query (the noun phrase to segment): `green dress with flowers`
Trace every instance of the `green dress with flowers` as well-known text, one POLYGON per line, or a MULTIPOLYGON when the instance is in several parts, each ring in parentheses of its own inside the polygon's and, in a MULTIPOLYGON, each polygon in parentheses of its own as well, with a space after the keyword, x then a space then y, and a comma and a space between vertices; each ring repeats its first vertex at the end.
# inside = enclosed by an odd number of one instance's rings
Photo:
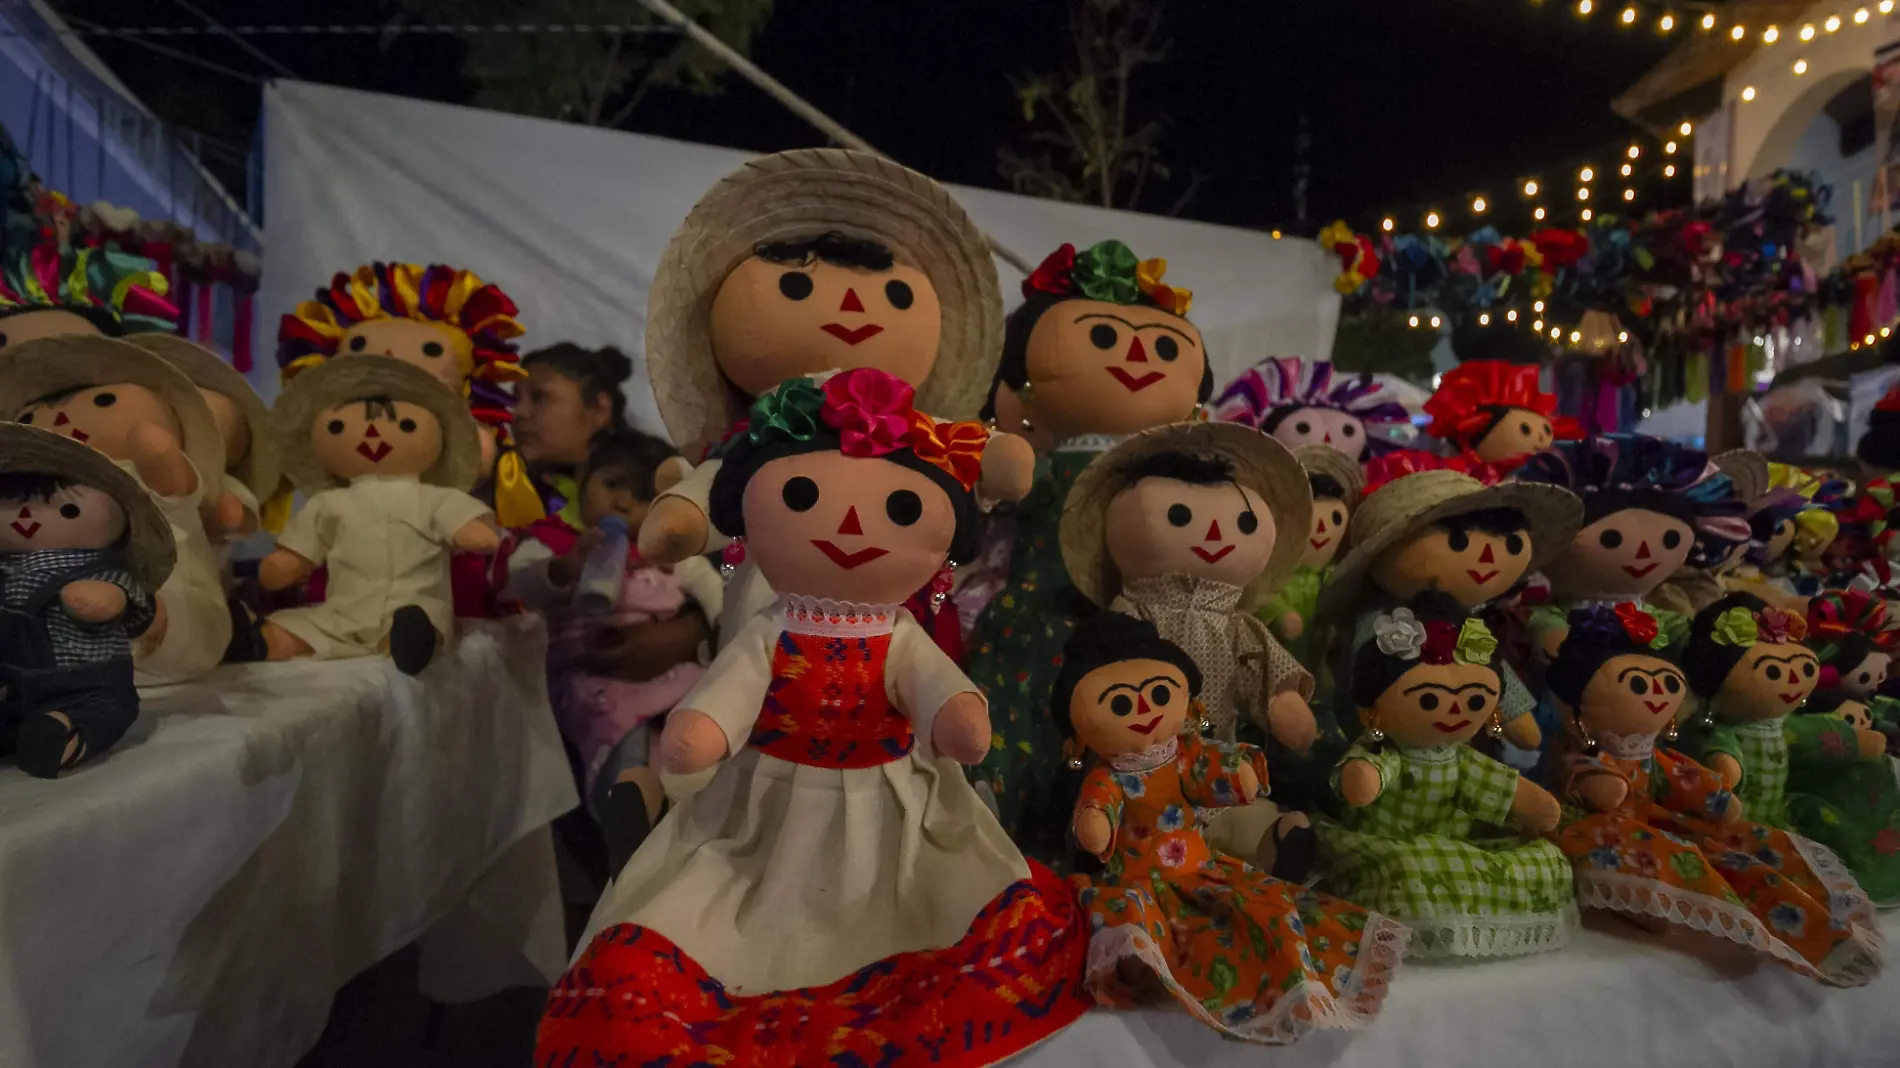
POLYGON ((1380 752, 1356 745, 1344 759, 1369 761, 1378 773, 1382 791, 1372 803, 1317 822, 1323 886, 1344 899, 1393 917, 1413 930, 1412 955, 1423 958, 1496 957, 1558 949, 1567 943, 1577 918, 1570 861, 1548 840, 1473 836, 1473 824, 1503 825, 1511 813, 1519 777, 1516 771, 1464 745, 1418 748, 1388 745, 1380 752))

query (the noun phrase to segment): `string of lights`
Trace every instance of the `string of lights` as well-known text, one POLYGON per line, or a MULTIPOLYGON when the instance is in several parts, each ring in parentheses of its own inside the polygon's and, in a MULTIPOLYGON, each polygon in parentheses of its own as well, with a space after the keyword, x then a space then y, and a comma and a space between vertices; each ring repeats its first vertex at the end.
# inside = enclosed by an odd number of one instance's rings
MULTIPOLYGON (((1875 16, 1893 15, 1897 0, 1849 2, 1817 18, 1811 11, 1797 24, 1766 23, 1750 26, 1744 18, 1730 15, 1730 7, 1700 0, 1621 2, 1614 0, 1566 0, 1580 20, 1612 19, 1619 27, 1633 31, 1644 29, 1666 36, 1681 33, 1719 34, 1738 44, 1754 41, 1767 46, 1810 43, 1824 36, 1872 24, 1875 16)), ((1531 0, 1541 7, 1547 0, 1531 0)))

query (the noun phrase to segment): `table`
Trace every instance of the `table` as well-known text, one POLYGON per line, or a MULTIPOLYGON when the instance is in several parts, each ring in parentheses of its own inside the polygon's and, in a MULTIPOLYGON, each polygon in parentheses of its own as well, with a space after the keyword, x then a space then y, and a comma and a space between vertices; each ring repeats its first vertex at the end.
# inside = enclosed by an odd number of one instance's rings
MULTIPOLYGON (((1893 960, 1875 984, 1851 990, 1828 988, 1737 951, 1720 950, 1697 957, 1657 943, 1656 937, 1594 917, 1563 951, 1488 963, 1411 965, 1400 972, 1380 1017, 1361 1033, 1313 1033, 1290 1047, 1270 1048, 1226 1040, 1183 1013, 1150 1010, 1093 1013, 1013 1063, 1011 1068, 1148 1068, 1174 1066, 1201 1068, 1356 1066, 1439 1068, 1485 1065, 1549 1068, 1772 1066, 1859 1066, 1900 1063, 1900 969, 1893 960)), ((1891 948, 1900 937, 1900 914, 1888 913, 1879 922, 1891 948)))
POLYGON ((0 1068, 158 1068, 171 1065, 289 1068, 321 1035, 334 992, 354 975, 420 937, 425 991, 443 1001, 482 997, 508 985, 549 982, 566 963, 548 822, 578 802, 546 696, 543 627, 531 616, 474 624, 419 678, 402 677, 386 659, 229 666, 190 684, 149 690, 135 729, 108 756, 56 782, 39 781, 0 765, 0 1068))

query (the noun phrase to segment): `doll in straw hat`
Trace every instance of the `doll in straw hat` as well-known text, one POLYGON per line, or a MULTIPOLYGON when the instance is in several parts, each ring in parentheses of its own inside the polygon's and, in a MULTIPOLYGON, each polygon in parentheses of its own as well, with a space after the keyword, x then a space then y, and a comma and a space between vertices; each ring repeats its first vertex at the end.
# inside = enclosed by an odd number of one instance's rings
MULTIPOLYGON (((1739 531, 1726 524, 1722 530, 1697 530, 1685 564, 1651 593, 1649 600, 1651 607, 1689 617, 1729 592, 1731 575, 1741 566, 1754 540, 1732 540, 1739 531)), ((1712 458, 1713 467, 1730 479, 1736 499, 1742 502, 1753 515, 1770 497, 1770 465, 1760 454, 1747 450, 1732 450, 1712 458)))
MULTIPOLYGON (((1280 590, 1271 595, 1257 611, 1257 617, 1268 624, 1293 656, 1315 676, 1323 674, 1328 632, 1317 625, 1317 606, 1321 588, 1332 575, 1334 562, 1346 541, 1348 521, 1363 492, 1365 477, 1361 465, 1327 445, 1312 445, 1300 447, 1294 454, 1305 470, 1313 500, 1311 525, 1299 565, 1280 590)), ((1320 692, 1330 692, 1330 687, 1322 684, 1320 692)))
POLYGON ((1688 689, 1682 671, 1662 656, 1667 641, 1653 617, 1626 602, 1617 606, 1595 605, 1573 612, 1565 640, 1546 673, 1547 682, 1566 715, 1558 787, 1571 804, 1555 842, 1573 863, 1582 907, 1612 910, 1647 924, 1666 923, 1677 929, 1722 937, 1763 953, 1801 973, 1831 985, 1862 985, 1876 976, 1880 967, 1880 936, 1872 924, 1874 908, 1853 880, 1826 863, 1817 868, 1804 858, 1825 856, 1825 847, 1775 828, 1745 820, 1745 808, 1718 774, 1670 748, 1658 747, 1658 736, 1673 742, 1688 689))
POLYGON ((148 260, 106 248, 73 248, 51 241, 10 252, 0 264, 0 349, 42 338, 66 335, 115 337, 143 332, 172 330, 178 309, 163 298, 169 285, 148 260))
POLYGON ((138 715, 139 700, 133 677, 131 642, 151 624, 156 608, 152 591, 165 583, 176 556, 170 526, 140 484, 99 452, 53 432, 15 424, 0 424, 0 595, 0 755, 10 753, 27 774, 48 779, 101 755, 122 737, 138 715))
POLYGON ((220 491, 206 517, 207 534, 216 542, 250 535, 258 529, 261 502, 270 500, 277 492, 280 478, 267 408, 245 377, 210 349, 173 334, 151 333, 130 336, 127 341, 159 357, 190 379, 208 407, 222 439, 227 467, 220 474, 220 491))
MULTIPOLYGON (((660 412, 674 441, 690 460, 713 457, 754 400, 790 378, 864 367, 877 368, 913 385, 919 408, 941 418, 966 419, 977 413, 989 365, 1002 340, 1002 307, 987 241, 964 211, 939 183, 882 158, 853 150, 818 149, 783 152, 750 161, 707 191, 676 231, 654 275, 647 321, 647 365, 660 412)), ((727 545, 728 538, 708 523, 709 494, 719 463, 710 461, 660 497, 639 536, 644 557, 665 565, 727 545)), ((978 497, 991 501, 1022 496, 1034 461, 1025 443, 1001 434, 992 440, 978 497)), ((723 641, 772 601, 772 591, 748 568, 734 578, 721 626, 723 641)))
MULTIPOLYGON (((1551 487, 1496 481, 1496 469, 1408 450, 1375 460, 1368 468, 1367 492, 1351 521, 1352 548, 1320 594, 1318 616, 1341 625, 1337 654, 1340 667, 1349 666, 1371 636, 1374 622, 1428 589, 1445 593, 1469 613, 1484 613, 1523 579, 1563 551, 1580 522, 1581 508, 1573 494, 1551 487)), ((1494 731, 1522 749, 1536 749, 1542 736, 1531 713, 1536 702, 1509 663, 1500 658, 1496 665, 1505 690, 1488 715, 1494 731)), ((1349 707, 1350 679, 1340 675, 1338 707, 1349 707)))
POLYGON ((1583 434, 1573 418, 1555 414, 1556 396, 1539 388, 1539 366, 1495 360, 1470 360, 1444 373, 1424 409, 1431 419, 1424 432, 1445 442, 1455 453, 1510 469, 1558 440, 1577 440, 1583 434))
POLYGON ((1332 447, 1354 461, 1363 461, 1399 446, 1398 433, 1409 432, 1410 414, 1368 373, 1340 376, 1330 361, 1291 357, 1268 357, 1241 374, 1221 391, 1213 404, 1217 420, 1249 424, 1276 438, 1291 450, 1314 444, 1332 447))
POLYGON ((404 674, 419 674, 451 634, 449 551, 490 555, 500 546, 489 507, 468 494, 480 472, 480 431, 461 401, 412 364, 384 356, 325 362, 298 375, 280 396, 273 415, 279 450, 291 483, 309 499, 278 538, 278 548, 260 564, 259 580, 267 590, 285 589, 325 564, 330 575, 323 604, 277 612, 266 619, 262 632, 272 661, 311 656, 328 659, 387 654, 404 674))
POLYGON ((209 408, 189 379, 156 356, 128 342, 107 338, 72 335, 41 339, 0 350, 0 416, 48 430, 90 445, 136 476, 153 497, 171 527, 179 559, 158 594, 157 617, 134 647, 139 686, 189 681, 223 661, 234 631, 217 557, 201 517, 205 501, 220 492, 213 478, 225 468, 223 442, 209 408))
POLYGON ((1304 544, 1295 534, 1307 530, 1310 499, 1304 472, 1286 449, 1256 430, 1231 424, 1185 423, 1150 430, 1129 439, 1091 463, 1070 493, 1060 531, 1064 561, 1075 588, 1093 602, 1154 623, 1163 637, 1184 649, 1200 666, 1205 719, 1193 727, 1222 742, 1234 742, 1242 721, 1277 742, 1273 788, 1280 813, 1247 813, 1246 826, 1228 827, 1240 814, 1227 811, 1214 836, 1224 847, 1295 883, 1310 874, 1312 835, 1302 811, 1318 799, 1302 797, 1279 767, 1304 755, 1314 744, 1318 728, 1308 703, 1314 678, 1285 651, 1252 612, 1297 566, 1304 544))

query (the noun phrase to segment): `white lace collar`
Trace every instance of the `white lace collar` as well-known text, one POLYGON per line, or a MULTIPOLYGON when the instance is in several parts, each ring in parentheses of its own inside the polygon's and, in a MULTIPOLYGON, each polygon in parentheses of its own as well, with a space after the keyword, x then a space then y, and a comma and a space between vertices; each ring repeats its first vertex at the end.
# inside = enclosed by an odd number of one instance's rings
POLYGON ((1098 453, 1107 451, 1124 441, 1129 435, 1099 434, 1084 434, 1066 439, 1057 444, 1053 452, 1075 452, 1098 453))
POLYGON ((1150 772, 1174 760, 1178 751, 1178 738, 1171 738, 1139 752, 1120 755, 1109 760, 1111 767, 1117 772, 1129 774, 1140 774, 1150 772))
POLYGON ((1404 759, 1420 763, 1433 764, 1447 763, 1455 759, 1458 751, 1462 746, 1454 744, 1441 746, 1417 747, 1397 747, 1404 759))
POLYGON ((823 637, 864 637, 888 634, 894 630, 898 614, 904 610, 900 604, 864 604, 784 593, 780 598, 776 608, 782 627, 787 631, 823 637))
POLYGON ((1611 756, 1622 759, 1638 761, 1648 760, 1653 754, 1656 735, 1642 732, 1626 736, 1600 730, 1595 737, 1600 749, 1611 756))

